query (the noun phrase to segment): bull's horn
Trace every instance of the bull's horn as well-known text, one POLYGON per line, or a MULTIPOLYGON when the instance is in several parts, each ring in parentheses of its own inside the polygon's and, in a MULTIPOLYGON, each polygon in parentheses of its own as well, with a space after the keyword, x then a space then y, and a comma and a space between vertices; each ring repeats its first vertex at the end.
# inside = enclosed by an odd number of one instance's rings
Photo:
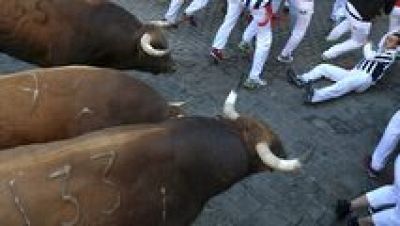
POLYGON ((168 102, 168 105, 174 107, 181 107, 187 103, 183 101, 178 101, 176 102, 168 102))
POLYGON ((151 56, 160 57, 164 56, 169 53, 169 50, 158 50, 151 46, 151 40, 152 38, 150 34, 146 33, 142 36, 141 41, 141 46, 144 51, 145 52, 149 55, 151 56))
POLYGON ((279 158, 272 153, 267 143, 261 142, 256 145, 256 150, 259 156, 264 163, 265 164, 273 169, 280 171, 284 171, 288 172, 291 171, 295 171, 301 168, 301 164, 299 160, 298 159, 290 160, 284 160, 279 158))
POLYGON ((235 106, 237 98, 237 94, 233 89, 228 96, 225 102, 223 109, 223 115, 228 118, 232 120, 235 120, 240 117, 239 113, 235 110, 235 106))

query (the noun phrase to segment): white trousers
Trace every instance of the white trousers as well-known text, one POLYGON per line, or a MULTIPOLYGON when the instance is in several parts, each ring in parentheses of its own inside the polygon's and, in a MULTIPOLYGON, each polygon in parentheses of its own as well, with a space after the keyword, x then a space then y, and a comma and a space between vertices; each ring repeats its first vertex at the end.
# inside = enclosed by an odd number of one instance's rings
POLYGON ((362 92, 369 88, 373 83, 371 76, 362 71, 356 70, 346 70, 342 68, 335 66, 327 64, 320 64, 309 72, 300 76, 300 79, 307 82, 314 81, 324 77, 336 83, 321 89, 316 89, 312 100, 315 103, 324 101, 342 96, 352 91, 362 92))
POLYGON ((281 5, 282 1, 283 0, 272 0, 271 5, 272 3, 272 10, 274 14, 277 13, 281 5))
MULTIPOLYGON (((180 8, 181 8, 184 2, 184 0, 171 0, 171 2, 168 10, 164 17, 165 17, 166 20, 171 23, 176 23, 180 8)), ((186 8, 185 13, 187 15, 192 15, 197 11, 205 7, 209 1, 210 0, 193 0, 190 5, 186 8)))
POLYGON ((395 6, 392 11, 390 15, 389 24, 389 32, 398 31, 400 30, 400 7, 395 6))
POLYGON ((240 2, 240 0, 227 0, 228 5, 227 6, 227 11, 223 22, 217 32, 213 42, 212 47, 218 49, 224 49, 225 47, 232 30, 237 23, 238 20, 243 10, 243 6, 240 2))
POLYGON ((400 111, 399 111, 394 114, 385 130, 385 131, 379 143, 375 149, 372 156, 371 166, 374 170, 378 171, 382 170, 385 166, 388 158, 391 153, 393 152, 397 145, 399 141, 400 137, 400 111))
POLYGON ((349 51, 356 50, 354 49, 360 48, 366 43, 371 29, 372 23, 368 22, 360 21, 354 18, 346 11, 346 19, 336 26, 330 33, 327 38, 328 41, 334 41, 340 38, 344 34, 349 31, 351 31, 351 38, 341 43, 335 45, 323 53, 324 57, 328 59, 336 58, 336 57, 349 51))
POLYGON ((248 78, 255 79, 259 79, 261 74, 263 70, 264 65, 268 57, 272 41, 271 25, 270 21, 266 24, 262 26, 260 24, 266 21, 272 15, 268 15, 265 8, 264 7, 257 9, 251 9, 250 12, 253 17, 253 19, 244 32, 242 38, 243 41, 247 42, 251 42, 254 36, 256 36, 256 46, 253 58, 253 62, 251 70, 248 78))
POLYGON ((282 56, 291 56, 293 52, 298 46, 304 37, 311 21, 312 16, 314 12, 314 3, 312 2, 305 1, 301 0, 297 0, 293 2, 297 5, 295 5, 296 17, 296 21, 293 28, 291 35, 291 36, 285 46, 281 53, 282 56))
POLYGON ((395 176, 393 185, 389 185, 381 187, 366 194, 369 205, 374 208, 379 208, 388 205, 395 205, 395 207, 381 211, 372 215, 372 219, 375 226, 395 226, 400 225, 400 157, 398 156, 395 162, 395 170, 394 174, 395 176))
POLYGON ((348 0, 336 0, 333 6, 332 12, 331 15, 331 19, 334 21, 339 21, 343 18, 344 18, 346 14, 346 10, 345 8, 347 1, 348 0))

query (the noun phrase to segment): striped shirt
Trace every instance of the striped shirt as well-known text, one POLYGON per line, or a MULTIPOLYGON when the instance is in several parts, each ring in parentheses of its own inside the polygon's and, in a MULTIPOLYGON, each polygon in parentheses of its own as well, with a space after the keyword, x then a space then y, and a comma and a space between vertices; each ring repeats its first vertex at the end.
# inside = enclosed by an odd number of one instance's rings
POLYGON ((382 78, 382 77, 387 69, 395 62, 397 51, 394 49, 387 49, 379 51, 373 51, 372 48, 371 44, 367 44, 364 48, 364 54, 365 58, 358 63, 355 67, 354 69, 362 71, 366 73, 371 76, 373 81, 375 82, 382 78))
POLYGON ((243 5, 244 3, 245 8, 252 9, 252 8, 254 9, 258 9, 265 6, 266 5, 271 1, 269 0, 241 0, 242 2, 243 5))

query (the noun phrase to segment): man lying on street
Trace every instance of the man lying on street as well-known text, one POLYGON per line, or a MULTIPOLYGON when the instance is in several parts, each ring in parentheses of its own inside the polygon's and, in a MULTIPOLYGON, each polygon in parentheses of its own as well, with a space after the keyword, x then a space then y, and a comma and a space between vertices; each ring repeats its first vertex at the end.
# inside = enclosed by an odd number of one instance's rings
POLYGON ((316 103, 340 97, 352 91, 362 92, 368 89, 371 85, 375 85, 382 77, 387 69, 395 62, 397 52, 397 48, 400 44, 400 33, 394 33, 387 36, 383 45, 376 51, 372 50, 372 43, 367 43, 364 47, 364 57, 353 69, 348 70, 329 64, 321 64, 319 65, 309 72, 302 75, 296 75, 292 69, 289 69, 287 73, 289 82, 299 87, 306 87, 305 103, 316 103), (322 78, 324 77, 334 82, 332 85, 319 89, 314 89, 312 86, 312 82, 322 78))

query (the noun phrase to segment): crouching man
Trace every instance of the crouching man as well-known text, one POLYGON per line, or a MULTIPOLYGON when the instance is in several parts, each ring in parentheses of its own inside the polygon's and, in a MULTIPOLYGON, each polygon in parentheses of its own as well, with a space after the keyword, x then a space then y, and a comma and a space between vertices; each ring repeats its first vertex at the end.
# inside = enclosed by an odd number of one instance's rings
POLYGON ((368 89, 371 85, 375 85, 377 81, 381 79, 385 72, 395 61, 397 52, 396 50, 400 43, 400 33, 394 33, 387 36, 382 46, 380 46, 378 51, 372 51, 372 43, 367 43, 364 47, 364 57, 353 69, 348 70, 329 64, 321 64, 319 65, 309 72, 302 75, 296 75, 292 69, 287 71, 288 81, 299 87, 306 87, 305 103, 316 103, 340 97, 352 91, 362 92, 368 89), (319 89, 314 89, 312 86, 312 82, 322 78, 324 77, 334 82, 332 85, 319 89))
POLYGON ((338 200, 336 208, 336 213, 338 220, 342 220, 353 212, 362 208, 369 207, 373 214, 369 216, 359 218, 355 216, 350 217, 347 222, 347 226, 396 226, 400 225, 400 156, 398 156, 395 162, 394 183, 391 185, 387 185, 376 189, 358 197, 350 201, 344 200, 338 200))

